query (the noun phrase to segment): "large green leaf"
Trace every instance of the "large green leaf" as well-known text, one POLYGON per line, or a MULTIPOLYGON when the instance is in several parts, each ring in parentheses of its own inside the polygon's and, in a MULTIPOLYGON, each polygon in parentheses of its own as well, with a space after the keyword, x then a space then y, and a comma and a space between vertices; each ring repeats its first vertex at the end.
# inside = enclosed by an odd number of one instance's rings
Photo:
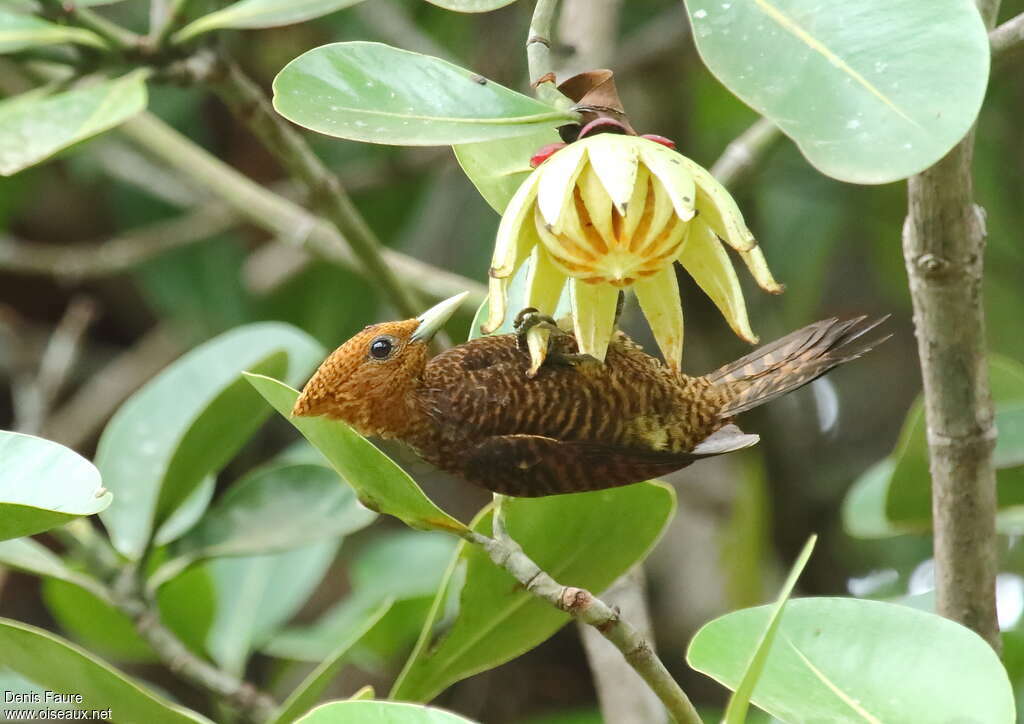
POLYGON ((741 679, 729 701, 724 716, 724 724, 743 724, 746 720, 751 696, 763 672, 769 654, 772 648, 783 612, 796 583, 812 553, 817 537, 812 536, 795 562, 770 613, 767 623, 758 640, 755 648, 743 671, 741 679))
POLYGON ((206 647, 212 658, 223 668, 240 676, 251 652, 264 643, 302 606, 322 579, 333 560, 339 545, 338 540, 328 540, 304 547, 279 553, 214 559, 197 566, 209 574, 215 590, 216 608, 206 641, 206 647))
POLYGON ((9 667, 31 681, 55 692, 81 695, 83 701, 77 706, 82 709, 104 710, 111 709, 111 720, 121 722, 143 722, 177 724, 188 722, 208 722, 201 715, 173 704, 154 693, 148 691, 88 652, 42 629, 9 619, 0 619, 0 664, 9 667))
MULTIPOLYGON (((494 565, 481 547, 461 542, 446 579, 435 599, 434 608, 415 650, 394 687, 390 698, 427 701, 455 682, 508 661, 543 642, 569 621, 569 616, 526 591, 508 572, 494 565), (457 592, 458 608, 452 619, 444 614, 457 592), (456 580, 465 575, 460 592, 456 580)), ((504 502, 507 531, 539 566, 560 583, 584 588, 599 593, 649 552, 669 521, 676 505, 673 489, 660 483, 649 482, 608 490, 531 499, 508 499, 504 502)), ((490 512, 480 515, 473 528, 485 534, 490 533, 490 512)))
POLYGON ((289 724, 297 719, 315 704, 323 692, 337 675, 353 645, 379 622, 391 607, 393 600, 387 599, 379 604, 362 622, 360 626, 349 632, 347 638, 334 640, 334 649, 292 692, 281 706, 273 719, 271 724, 289 724))
POLYGON ((452 148, 462 169, 488 203, 501 214, 521 184, 532 171, 530 160, 534 153, 543 146, 562 141, 554 127, 547 127, 519 137, 475 143, 461 143, 452 148))
POLYGON ((465 529, 464 525, 438 508, 403 470, 364 438, 343 422, 320 417, 295 418, 290 415, 299 392, 278 381, 262 375, 247 374, 246 378, 275 410, 291 422, 328 460, 332 466, 355 490, 361 502, 371 510, 395 516, 412 527, 425 529, 434 528, 457 532, 465 529))
MULTIPOLYGON (((988 724, 1009 724, 1015 720, 1013 692, 1002 665, 992 648, 975 633, 942 617, 897 604, 849 598, 810 598, 791 601, 785 609, 776 639, 752 698, 754 703, 782 721, 945 722, 984 722, 988 724)), ((745 666, 772 612, 769 605, 730 613, 705 625, 693 638, 687 656, 688 663, 731 689, 737 686, 745 666)))
POLYGON ((181 42, 212 30, 230 28, 242 29, 275 27, 301 22, 323 16, 358 3, 363 0, 241 0, 200 18, 187 25, 175 34, 174 41, 181 42))
POLYGON ((362 549, 350 565, 349 574, 351 591, 346 597, 311 624, 287 629, 275 636, 263 649, 267 654, 292 659, 319 662, 330 656, 339 641, 349 640, 385 601, 394 601, 395 605, 387 617, 401 618, 403 614, 420 615, 420 623, 412 634, 414 640, 429 607, 444 577, 456 543, 452 536, 441 533, 403 530, 379 537, 362 549), (405 601, 414 601, 425 605, 403 606, 405 601))
POLYGON ((372 701, 347 700, 328 703, 318 707, 298 721, 302 724, 351 724, 355 722, 362 724, 474 724, 470 720, 444 710, 415 704, 389 701, 372 701))
POLYGON ((256 470, 235 483, 194 528, 174 545, 172 556, 151 578, 150 585, 154 586, 196 561, 206 558, 258 554, 292 549, 321 540, 346 535, 367 526, 376 518, 376 514, 360 505, 352 488, 342 483, 334 471, 321 465, 299 464, 273 465, 256 470))
POLYGON ((64 524, 77 517, 99 513, 111 504, 112 496, 102 485, 99 471, 89 462, 73 451, 59 444, 39 437, 6 431, 0 432, 0 540, 32 535, 64 524))
POLYGON ((274 80, 274 106, 283 116, 302 126, 331 136, 367 142, 400 145, 453 145, 529 135, 544 128, 562 125, 574 116, 504 87, 446 61, 377 43, 350 42, 325 45, 307 52, 290 62, 274 80))
POLYGON ((170 515, 157 530, 153 537, 153 545, 160 546, 166 545, 178 539, 194 526, 202 517, 208 508, 216 488, 216 478, 213 474, 203 479, 200 483, 170 515))
POLYGON ((906 177, 933 165, 968 131, 980 108, 987 84, 990 51, 986 30, 974 3, 967 0, 862 0, 852 3, 823 3, 812 0, 756 0, 750 1, 686 0, 698 50, 707 66, 733 93, 774 122, 795 141, 809 161, 826 175, 856 183, 885 183, 906 177))
POLYGON ((96 460, 106 486, 115 493, 115 502, 102 516, 117 550, 135 560, 144 553, 155 528, 165 521, 208 475, 220 469, 266 418, 266 407, 239 375, 245 369, 287 376, 292 380, 302 380, 323 355, 322 347, 302 331, 281 323, 260 323, 240 327, 209 341, 182 357, 139 390, 121 407, 105 429, 99 443, 96 460))
POLYGON ((447 9, 459 12, 470 13, 475 13, 488 12, 508 5, 516 1, 514 0, 427 0, 432 4, 447 9))
POLYGON ((101 48, 106 47, 102 39, 90 31, 80 28, 54 24, 33 16, 0 8, 0 53, 10 53, 37 46, 65 43, 76 43, 101 48))
POLYGON ((19 538, 0 542, 0 565, 6 566, 39 576, 67 582, 88 590, 96 595, 106 597, 103 588, 96 579, 71 568, 59 557, 41 544, 30 538, 19 538))
POLYGON ((10 175, 44 160, 61 150, 90 137, 116 126, 144 109, 147 105, 146 70, 137 70, 119 78, 46 96, 33 95, 27 102, 5 103, 0 109, 0 175, 10 175))

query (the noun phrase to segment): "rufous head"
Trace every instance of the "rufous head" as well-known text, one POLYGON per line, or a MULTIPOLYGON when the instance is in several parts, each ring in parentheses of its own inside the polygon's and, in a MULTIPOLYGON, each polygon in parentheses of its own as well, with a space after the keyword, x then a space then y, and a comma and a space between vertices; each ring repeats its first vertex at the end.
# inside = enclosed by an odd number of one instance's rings
POLYGON ((439 303, 415 319, 370 325, 336 349, 321 365, 304 387, 292 410, 292 416, 326 416, 347 422, 363 434, 390 437, 400 435, 401 426, 409 416, 408 402, 421 377, 429 357, 429 342, 459 306, 469 292, 465 292, 439 303))

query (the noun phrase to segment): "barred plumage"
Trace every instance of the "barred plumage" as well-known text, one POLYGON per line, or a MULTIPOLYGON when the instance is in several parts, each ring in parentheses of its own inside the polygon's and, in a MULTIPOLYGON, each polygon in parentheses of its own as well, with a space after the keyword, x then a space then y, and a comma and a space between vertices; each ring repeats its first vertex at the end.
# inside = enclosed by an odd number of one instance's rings
POLYGON ((527 497, 600 489, 641 481, 680 469, 698 459, 746 447, 758 441, 731 424, 733 416, 790 391, 873 348, 874 344, 852 343, 880 322, 864 325, 864 317, 848 321, 824 320, 799 330, 705 376, 692 377, 672 371, 619 332, 612 341, 604 363, 575 360, 576 344, 571 334, 552 334, 550 357, 534 378, 527 377, 531 357, 517 335, 490 336, 470 341, 428 359, 425 342, 416 338, 421 319, 370 326, 333 353, 308 383, 295 406, 294 415, 326 415, 347 421, 363 433, 403 439, 434 465, 493 491, 527 497), (386 360, 369 357, 369 345, 383 338, 394 344, 394 354, 386 360))

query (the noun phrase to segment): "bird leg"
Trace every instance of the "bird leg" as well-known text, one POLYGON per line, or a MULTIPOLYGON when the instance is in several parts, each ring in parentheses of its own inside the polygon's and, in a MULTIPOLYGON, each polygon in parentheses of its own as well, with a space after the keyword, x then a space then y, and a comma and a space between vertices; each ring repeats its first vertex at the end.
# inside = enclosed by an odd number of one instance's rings
POLYGON ((538 326, 552 332, 548 342, 548 351, 545 359, 545 363, 575 366, 579 364, 601 363, 598 359, 591 355, 564 351, 567 340, 574 340, 572 334, 562 329, 551 316, 540 314, 538 310, 529 306, 521 310, 514 320, 513 327, 520 349, 527 349, 527 333, 538 326))
POLYGON ((518 313, 513 323, 513 330, 517 337, 520 348, 526 349, 526 341, 528 332, 537 327, 547 329, 558 335, 568 334, 558 326, 552 316, 540 314, 536 308, 526 307, 518 313))

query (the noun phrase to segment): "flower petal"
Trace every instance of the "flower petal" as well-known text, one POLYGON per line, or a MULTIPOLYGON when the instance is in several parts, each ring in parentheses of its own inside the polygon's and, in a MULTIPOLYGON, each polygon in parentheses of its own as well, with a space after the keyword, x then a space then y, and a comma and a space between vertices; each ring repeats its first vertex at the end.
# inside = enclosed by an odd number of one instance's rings
POLYGON ((720 310, 735 333, 746 341, 756 343, 758 339, 751 330, 739 281, 727 252, 713 230, 703 220, 703 216, 691 221, 688 237, 679 256, 679 261, 720 310))
POLYGON ((612 220, 612 201, 593 168, 589 164, 581 173, 578 178, 577 183, 583 203, 586 207, 591 221, 604 242, 605 248, 610 248, 616 241, 612 220))
MULTIPOLYGON (((539 246, 534 249, 530 262, 530 267, 526 282, 526 306, 536 308, 540 314, 552 316, 556 313, 557 305, 566 281, 566 275, 556 267, 543 247, 539 246)), ((550 331, 539 326, 530 330, 527 334, 527 341, 531 357, 531 365, 527 376, 533 377, 545 359, 550 331)))
POLYGON ((671 203, 660 183, 652 184, 650 180, 652 176, 643 164, 638 166, 632 195, 628 203, 628 213, 621 217, 622 225, 617 240, 620 246, 624 248, 637 248, 633 243, 633 238, 642 221, 646 219, 647 223, 646 230, 657 229, 652 223, 654 219, 653 214, 658 211, 657 202, 659 194, 667 206, 667 212, 671 215, 672 209, 671 203), (648 210, 649 202, 652 208, 648 210))
MULTIPOLYGON (((524 258, 530 249, 522 250, 524 222, 530 217, 538 191, 539 174, 535 171, 521 185, 509 202, 502 216, 496 236, 494 252, 489 273, 492 278, 501 278, 510 277, 518 265, 515 260, 524 258)), ((528 222, 527 227, 532 228, 533 224, 528 222)))
POLYGON ((582 144, 574 143, 556 153, 539 167, 536 172, 539 176, 537 201, 543 219, 550 226, 557 225, 562 210, 572 201, 575 182, 586 160, 585 149, 582 144))
POLYGON ((619 289, 607 284, 589 284, 579 279, 569 279, 576 338, 580 354, 589 354, 603 362, 605 358, 608 345, 614 331, 615 317, 619 289))
POLYGON ((641 159, 664 186, 676 212, 680 219, 687 221, 694 217, 697 200, 696 185, 687 159, 676 152, 655 142, 644 139, 637 139, 641 159))
POLYGON ((683 315, 674 264, 670 264, 651 277, 638 280, 634 285, 638 300, 664 358, 670 368, 679 372, 683 346, 683 315))
POLYGON ((784 285, 778 283, 773 277, 768 267, 761 246, 757 246, 746 252, 740 252, 741 257, 759 286, 766 291, 773 294, 781 294, 785 289, 784 285))
POLYGON ((534 248, 540 247, 540 240, 533 223, 525 223, 521 226, 517 240, 512 249, 514 255, 510 260, 506 258, 508 273, 502 276, 498 275, 493 267, 489 271, 488 296, 488 314, 487 321, 481 325, 481 333, 486 334, 491 334, 503 324, 507 308, 507 299, 514 274, 522 265, 534 248))
POLYGON ((734 249, 741 252, 749 251, 755 247, 757 243, 753 235, 747 227, 736 203, 725 187, 714 178, 709 171, 687 158, 682 157, 696 183, 696 209, 711 229, 725 242, 734 249))
POLYGON ((613 134, 602 134, 584 140, 591 167, 597 175, 619 213, 623 216, 626 215, 637 177, 638 151, 634 138, 613 134))

